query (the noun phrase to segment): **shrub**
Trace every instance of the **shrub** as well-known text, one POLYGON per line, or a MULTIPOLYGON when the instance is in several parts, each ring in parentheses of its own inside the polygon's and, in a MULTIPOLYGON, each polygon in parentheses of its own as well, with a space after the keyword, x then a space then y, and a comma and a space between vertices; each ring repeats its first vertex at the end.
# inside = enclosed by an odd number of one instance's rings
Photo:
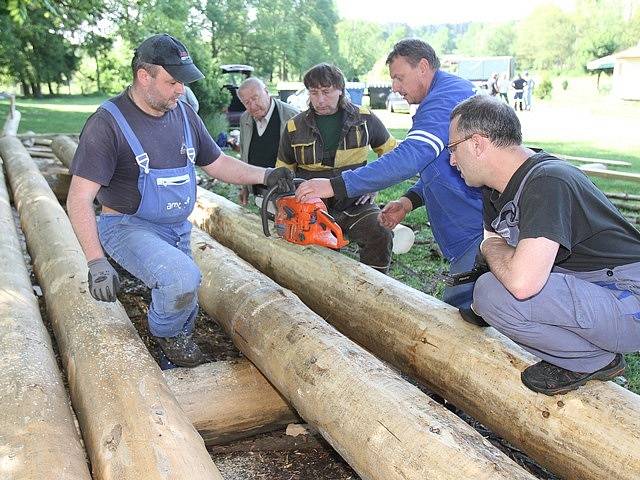
POLYGON ((564 91, 566 91, 568 87, 568 82, 566 79, 562 81, 561 86, 564 91))
POLYGON ((551 81, 547 78, 543 78, 541 82, 536 86, 534 92, 538 98, 543 99, 550 98, 553 86, 551 81))

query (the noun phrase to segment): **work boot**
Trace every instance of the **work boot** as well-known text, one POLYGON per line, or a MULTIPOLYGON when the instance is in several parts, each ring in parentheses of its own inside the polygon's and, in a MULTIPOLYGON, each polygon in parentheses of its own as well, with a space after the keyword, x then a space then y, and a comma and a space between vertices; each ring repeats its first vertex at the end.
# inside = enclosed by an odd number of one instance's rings
POLYGON ((462 319, 469 323, 482 327, 486 327, 490 326, 480 315, 476 314, 472 307, 467 308, 460 308, 458 309, 462 319))
POLYGON ((581 386, 590 380, 598 380, 605 381, 610 380, 624 373, 626 367, 626 363, 622 354, 618 353, 610 363, 597 371, 590 373, 585 373, 575 372, 556 366, 545 361, 541 361, 525 369, 521 374, 521 379, 524 385, 536 392, 548 395, 564 394, 581 386))
POLYGON ((183 332, 173 337, 155 337, 156 340, 162 351, 169 361, 177 366, 186 367, 195 367, 205 362, 205 357, 197 344, 193 341, 192 336, 183 332))

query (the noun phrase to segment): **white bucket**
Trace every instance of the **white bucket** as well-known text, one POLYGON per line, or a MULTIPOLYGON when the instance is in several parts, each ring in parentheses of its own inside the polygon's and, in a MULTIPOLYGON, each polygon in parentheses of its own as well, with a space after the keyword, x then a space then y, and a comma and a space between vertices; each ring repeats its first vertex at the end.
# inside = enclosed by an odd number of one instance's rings
POLYGON ((392 230, 394 234, 392 250, 394 254, 403 254, 408 252, 411 248, 414 243, 415 239, 415 235, 413 231, 409 227, 399 224, 392 230))

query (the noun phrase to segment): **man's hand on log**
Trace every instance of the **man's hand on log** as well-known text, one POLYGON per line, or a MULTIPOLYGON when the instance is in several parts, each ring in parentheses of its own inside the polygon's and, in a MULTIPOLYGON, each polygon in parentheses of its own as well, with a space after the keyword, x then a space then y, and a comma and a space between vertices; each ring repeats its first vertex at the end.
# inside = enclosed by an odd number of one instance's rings
POLYGON ((116 296, 119 290, 120 283, 118 274, 105 257, 101 257, 88 262, 88 269, 89 267, 88 278, 89 290, 94 299, 106 302, 115 302, 117 298, 116 296))

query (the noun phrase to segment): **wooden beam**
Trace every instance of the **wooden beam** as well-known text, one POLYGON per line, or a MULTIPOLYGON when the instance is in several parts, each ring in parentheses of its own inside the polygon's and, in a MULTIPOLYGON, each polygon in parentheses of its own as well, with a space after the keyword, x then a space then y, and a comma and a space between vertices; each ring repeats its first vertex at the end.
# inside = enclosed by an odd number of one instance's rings
POLYGON ((207 445, 226 443, 261 433, 281 428, 290 423, 299 421, 297 414, 277 391, 249 361, 245 360, 214 362, 194 368, 177 368, 163 372, 169 387, 191 423, 197 429, 207 445))
POLYGON ((168 387, 160 370, 148 352, 120 304, 96 302, 88 293, 86 261, 66 215, 22 144, 16 137, 0 138, 0 153, 3 157, 36 274, 46 298, 47 308, 68 380, 71 397, 91 463, 94 480, 123 480, 127 479, 164 480, 168 478, 222 479, 207 452, 203 442, 182 411, 168 387))
POLYGON ((534 361, 532 357, 492 328, 482 329, 463 322, 455 309, 434 298, 415 290, 338 253, 318 247, 300 247, 274 237, 264 238, 259 219, 237 205, 215 194, 199 189, 196 209, 191 217, 194 223, 282 285, 295 291, 303 301, 338 329, 366 348, 419 380, 561 477, 600 480, 604 478, 637 479, 640 468, 640 397, 611 382, 593 382, 564 396, 549 397, 529 391, 520 381, 520 373, 534 361))
POLYGON ((528 479, 534 478, 484 439, 467 424, 400 377, 398 373, 340 334, 306 306, 291 292, 282 288, 200 230, 192 233, 192 253, 202 272, 199 300, 204 310, 221 324, 237 346, 290 402, 305 420, 314 426, 363 479, 397 480, 481 478, 528 479))
POLYGON ((0 478, 27 480, 41 480, 45 471, 48 478, 63 480, 91 480, 89 469, 61 374, 59 370, 48 333, 42 322, 38 302, 34 294, 15 226, 4 176, 0 162, 0 404, 0 478))

